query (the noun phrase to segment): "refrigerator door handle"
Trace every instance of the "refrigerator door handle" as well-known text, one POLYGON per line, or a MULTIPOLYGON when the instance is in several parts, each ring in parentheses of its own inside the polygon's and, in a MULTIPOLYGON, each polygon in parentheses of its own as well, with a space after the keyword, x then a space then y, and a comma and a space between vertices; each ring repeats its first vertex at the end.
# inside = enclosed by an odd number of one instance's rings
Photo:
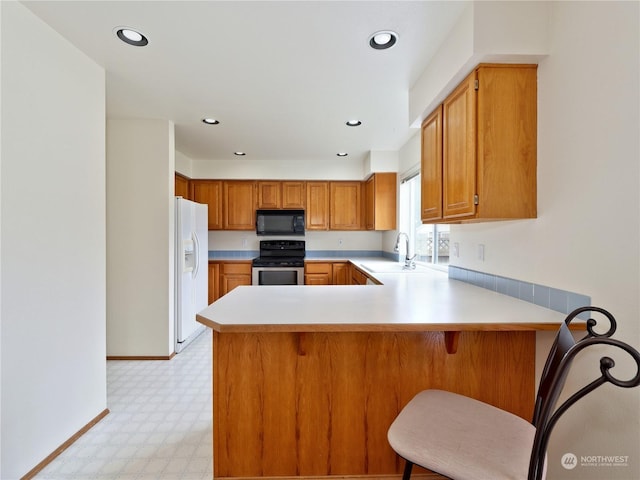
POLYGON ((199 272, 199 268, 200 258, 199 259, 200 251, 200 244, 199 239, 196 233, 194 231, 192 234, 192 238, 194 242, 194 253, 195 257, 194 268, 192 276, 193 278, 197 278, 199 272))

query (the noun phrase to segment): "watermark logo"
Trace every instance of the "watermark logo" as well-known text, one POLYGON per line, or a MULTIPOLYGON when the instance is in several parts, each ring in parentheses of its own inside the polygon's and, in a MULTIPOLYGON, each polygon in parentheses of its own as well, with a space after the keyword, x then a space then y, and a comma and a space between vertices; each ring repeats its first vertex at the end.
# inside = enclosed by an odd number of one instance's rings
POLYGON ((563 455, 561 459, 561 463, 562 467, 568 470, 572 470, 573 469, 577 466, 578 462, 577 457, 575 454, 571 453, 567 453, 563 455))
POLYGON ((625 455, 582 455, 579 457, 572 453, 565 453, 561 458, 561 464, 564 469, 571 470, 577 467, 578 465, 582 467, 627 467, 629 463, 629 456, 625 455))

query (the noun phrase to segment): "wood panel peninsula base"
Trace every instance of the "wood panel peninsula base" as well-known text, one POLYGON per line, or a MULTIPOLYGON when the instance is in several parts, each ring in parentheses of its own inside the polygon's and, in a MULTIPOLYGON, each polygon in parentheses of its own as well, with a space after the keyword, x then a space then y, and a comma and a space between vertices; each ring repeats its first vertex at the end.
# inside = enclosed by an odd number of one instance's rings
POLYGON ((462 332, 456 355, 447 354, 442 332, 389 332, 227 333, 213 333, 214 477, 357 475, 382 475, 402 472, 403 464, 387 443, 388 427, 404 405, 418 392, 426 388, 441 388, 478 398, 528 419, 533 409, 534 389, 535 332, 462 332))
POLYGON ((387 444, 387 429, 400 410, 417 392, 426 388, 441 388, 477 398, 529 420, 533 409, 535 389, 535 330, 555 330, 565 315, 450 279, 444 273, 379 276, 384 285, 354 286, 239 287, 198 314, 198 320, 213 329, 213 453, 215 478, 296 477, 338 477, 400 478, 404 463, 387 444))

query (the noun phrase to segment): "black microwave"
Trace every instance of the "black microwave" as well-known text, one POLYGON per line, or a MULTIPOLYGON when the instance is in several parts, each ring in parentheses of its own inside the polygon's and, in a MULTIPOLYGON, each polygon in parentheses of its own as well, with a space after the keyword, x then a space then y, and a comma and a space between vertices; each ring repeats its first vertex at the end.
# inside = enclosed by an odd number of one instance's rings
POLYGON ((304 235, 305 231, 305 214, 304 210, 256 210, 256 231, 257 235, 304 235))

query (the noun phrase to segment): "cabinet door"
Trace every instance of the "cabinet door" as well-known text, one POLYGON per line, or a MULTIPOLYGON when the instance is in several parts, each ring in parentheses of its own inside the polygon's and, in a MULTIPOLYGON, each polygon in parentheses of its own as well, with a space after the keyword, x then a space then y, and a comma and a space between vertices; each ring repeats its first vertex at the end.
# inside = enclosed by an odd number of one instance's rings
POLYGON ((305 285, 331 285, 332 268, 330 263, 305 262, 305 269, 304 273, 305 285))
POLYGON ((537 214, 537 71, 536 65, 499 65, 491 64, 478 67, 477 116, 477 143, 478 187, 479 203, 477 207, 477 216, 481 218, 535 218, 537 214))
POLYGON ((368 230, 373 230, 375 227, 375 184, 374 180, 375 178, 375 174, 365 182, 364 187, 364 194, 365 216, 365 228, 368 230))
POLYGON ((256 182, 252 181, 224 181, 224 213, 223 218, 225 230, 255 230, 256 186, 256 182))
POLYGON ((457 217, 471 216, 475 214, 476 208, 474 201, 474 197, 477 192, 476 181, 476 92, 475 87, 476 73, 475 71, 460 84, 445 101, 443 105, 443 215, 444 219, 453 219, 457 217))
POLYGON ((421 170, 421 216, 422 222, 430 222, 442 218, 442 185, 443 181, 442 170, 442 106, 440 106, 423 122, 422 129, 421 170))
POLYGON ((251 262, 226 262, 221 265, 221 280, 220 291, 221 295, 225 295, 238 286, 245 285, 251 285, 252 281, 251 274, 251 269, 252 267, 251 262))
POLYGON ((208 269, 208 301, 210 305, 220 297, 220 264, 216 262, 209 262, 208 269))
POLYGON ((335 230, 358 230, 362 229, 362 182, 330 182, 330 229, 335 230))
POLYGON ((186 199, 191 199, 190 192, 190 186, 189 179, 186 177, 175 172, 174 189, 174 196, 180 196, 186 199))
POLYGON ((331 285, 331 279, 329 274, 306 274, 305 272, 304 279, 304 284, 313 286, 314 285, 331 285))
POLYGON ((309 230, 327 230, 329 227, 329 186, 328 182, 306 182, 306 195, 307 199, 306 206, 306 228, 309 230))
POLYGON ((289 209, 305 209, 305 196, 306 191, 305 186, 305 182, 301 181, 284 181, 282 184, 282 208, 289 209))
POLYGON ((278 209, 282 207, 281 192, 281 182, 277 181, 259 181, 257 185, 258 187, 258 208, 269 209, 278 209))
POLYGON ((356 267, 352 265, 349 269, 351 274, 350 277, 351 277, 350 282, 351 285, 362 285, 366 284, 366 275, 362 272, 356 267))
POLYGON ((336 262, 332 264, 332 285, 349 285, 349 275, 350 271, 349 268, 349 263, 345 262, 336 262))
POLYGON ((364 203, 365 217, 365 226, 367 230, 392 230, 396 228, 397 183, 397 173, 386 172, 384 173, 376 173, 363 185, 365 201, 364 203))
POLYGON ((222 181, 218 180, 191 180, 191 197, 195 202, 208 204, 208 230, 218 230, 223 228, 222 187, 222 181))

